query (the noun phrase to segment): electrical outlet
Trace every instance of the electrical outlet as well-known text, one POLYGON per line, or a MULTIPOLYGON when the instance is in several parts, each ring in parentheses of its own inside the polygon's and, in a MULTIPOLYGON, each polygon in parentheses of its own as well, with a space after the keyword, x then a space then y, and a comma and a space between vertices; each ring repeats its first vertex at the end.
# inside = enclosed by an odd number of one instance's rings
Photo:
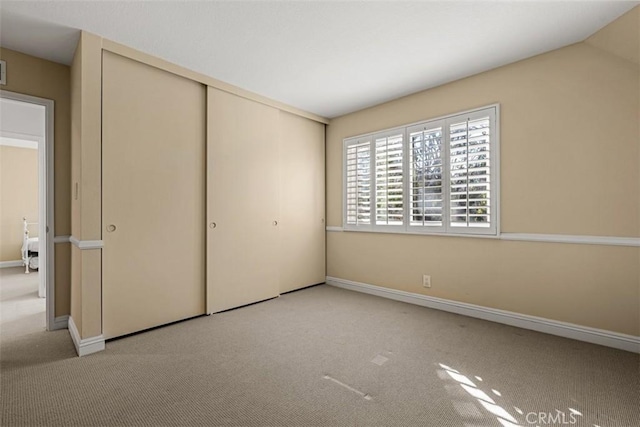
POLYGON ((423 275, 423 287, 428 288, 432 287, 431 286, 431 276, 427 275, 423 275))

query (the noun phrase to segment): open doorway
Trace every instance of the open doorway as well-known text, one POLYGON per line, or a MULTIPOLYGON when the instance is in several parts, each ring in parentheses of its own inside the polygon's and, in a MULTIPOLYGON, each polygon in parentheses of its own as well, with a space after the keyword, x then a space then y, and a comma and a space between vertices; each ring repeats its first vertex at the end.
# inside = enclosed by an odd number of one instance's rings
POLYGON ((53 126, 54 103, 50 100, 0 90, 0 268, 0 292, 1 318, 3 334, 25 334, 46 328, 53 331, 55 312, 53 229, 53 126))

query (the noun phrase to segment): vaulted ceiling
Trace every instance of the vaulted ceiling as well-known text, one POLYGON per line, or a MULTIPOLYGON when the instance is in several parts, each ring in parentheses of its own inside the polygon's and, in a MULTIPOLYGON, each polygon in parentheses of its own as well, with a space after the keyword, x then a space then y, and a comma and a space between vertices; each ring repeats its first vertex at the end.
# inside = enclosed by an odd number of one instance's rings
POLYGON ((136 1, 28 2, 3 0, 0 4, 0 46, 66 64, 71 62, 80 29, 89 31, 226 82, 325 117, 334 117, 581 41, 638 4, 634 1, 384 1, 377 2, 297 1, 136 1))

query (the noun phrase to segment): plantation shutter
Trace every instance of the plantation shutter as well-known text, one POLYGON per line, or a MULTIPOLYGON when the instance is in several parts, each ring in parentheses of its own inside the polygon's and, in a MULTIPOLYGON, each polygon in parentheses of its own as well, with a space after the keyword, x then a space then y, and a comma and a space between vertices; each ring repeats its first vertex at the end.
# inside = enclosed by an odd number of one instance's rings
POLYGON ((492 220, 493 199, 491 165, 493 160, 491 148, 492 114, 486 111, 482 111, 465 116, 459 116, 448 120, 449 144, 449 225, 453 228, 480 229, 495 229, 495 225, 492 220))
POLYGON ((483 108, 344 140, 344 183, 343 224, 345 229, 388 232, 463 235, 468 234, 499 235, 499 152, 498 105, 483 108))
POLYGON ((346 180, 346 225, 371 225, 371 195, 372 190, 371 167, 371 139, 359 139, 354 140, 345 141, 345 150, 346 168, 345 172, 346 180))
POLYGON ((403 226, 404 209, 403 169, 403 131, 401 130, 384 135, 375 135, 375 225, 403 226))
POLYGON ((414 227, 428 227, 432 230, 443 229, 444 186, 443 181, 443 121, 437 121, 423 124, 412 127, 408 129, 409 141, 409 195, 410 199, 409 216, 409 226, 414 227))

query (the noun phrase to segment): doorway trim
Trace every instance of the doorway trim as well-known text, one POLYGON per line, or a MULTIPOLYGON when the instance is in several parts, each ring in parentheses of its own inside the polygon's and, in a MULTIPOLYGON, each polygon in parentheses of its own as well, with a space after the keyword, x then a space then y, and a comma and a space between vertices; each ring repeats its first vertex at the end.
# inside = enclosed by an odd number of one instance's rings
POLYGON ((40 105, 45 107, 45 138, 38 141, 39 175, 43 174, 45 185, 41 185, 42 182, 40 178, 38 195, 39 205, 39 236, 45 236, 44 255, 45 255, 44 274, 46 305, 46 330, 51 330, 67 328, 61 322, 55 323, 55 262, 54 239, 55 234, 54 207, 54 104, 53 100, 23 94, 0 89, 0 98, 40 105))

